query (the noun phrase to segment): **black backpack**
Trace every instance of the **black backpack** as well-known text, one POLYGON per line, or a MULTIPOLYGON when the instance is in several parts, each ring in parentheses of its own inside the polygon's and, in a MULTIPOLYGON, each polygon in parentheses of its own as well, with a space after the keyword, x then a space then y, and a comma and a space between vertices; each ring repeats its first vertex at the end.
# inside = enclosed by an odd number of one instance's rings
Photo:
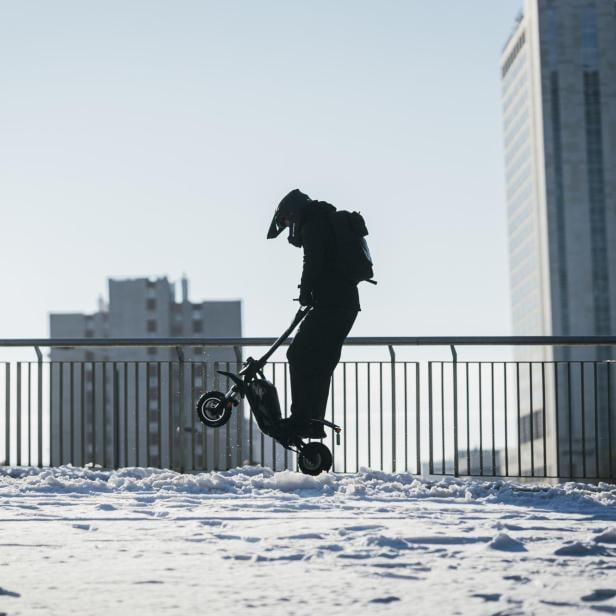
POLYGON ((365 237, 369 234, 364 219, 359 212, 350 212, 342 210, 330 213, 335 239, 336 252, 335 267, 344 277, 356 284, 363 280, 376 284, 374 280, 373 263, 365 237))

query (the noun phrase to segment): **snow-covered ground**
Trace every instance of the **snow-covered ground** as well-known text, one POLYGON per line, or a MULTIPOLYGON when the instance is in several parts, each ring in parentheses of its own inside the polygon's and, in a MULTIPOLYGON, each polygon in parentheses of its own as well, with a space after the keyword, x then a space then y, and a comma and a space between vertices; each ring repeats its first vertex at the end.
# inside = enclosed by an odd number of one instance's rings
POLYGON ((353 476, 325 475, 315 478, 256 467, 188 476, 154 469, 128 469, 112 472, 65 467, 57 469, 0 469, 0 614, 320 614, 495 614, 616 613, 616 485, 515 486, 508 483, 454 480, 427 481, 406 474, 392 475, 367 470, 353 476))

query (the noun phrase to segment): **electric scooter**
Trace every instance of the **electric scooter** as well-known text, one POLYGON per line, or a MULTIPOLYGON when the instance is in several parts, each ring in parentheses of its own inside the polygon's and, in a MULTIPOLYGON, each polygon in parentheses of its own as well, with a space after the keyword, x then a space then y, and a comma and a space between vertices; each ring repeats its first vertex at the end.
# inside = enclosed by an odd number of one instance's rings
MULTIPOLYGON (((222 371, 217 372, 229 378, 233 384, 227 392, 209 391, 201 395, 195 407, 199 420, 209 428, 219 428, 229 421, 233 408, 238 406, 241 400, 246 396, 260 431, 273 438, 288 450, 297 453, 299 469, 305 474, 317 475, 324 471, 330 471, 332 464, 332 455, 330 450, 324 443, 317 441, 304 442, 302 438, 296 437, 287 442, 279 439, 275 429, 278 422, 282 417, 279 399, 276 388, 263 374, 263 369, 270 357, 282 345, 310 311, 311 307, 301 307, 290 325, 260 359, 247 358, 238 374, 222 371)), ((329 421, 314 419, 310 421, 334 429, 339 445, 341 427, 329 421)))

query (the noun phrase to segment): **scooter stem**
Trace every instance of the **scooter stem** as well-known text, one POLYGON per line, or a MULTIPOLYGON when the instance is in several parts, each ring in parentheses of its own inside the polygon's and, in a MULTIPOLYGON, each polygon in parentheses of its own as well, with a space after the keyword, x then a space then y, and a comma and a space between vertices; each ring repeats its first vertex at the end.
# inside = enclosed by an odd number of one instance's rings
POLYGON ((257 362, 261 368, 265 364, 273 354, 287 339, 293 331, 307 315, 311 311, 312 307, 310 305, 305 307, 300 307, 291 324, 260 359, 257 362))

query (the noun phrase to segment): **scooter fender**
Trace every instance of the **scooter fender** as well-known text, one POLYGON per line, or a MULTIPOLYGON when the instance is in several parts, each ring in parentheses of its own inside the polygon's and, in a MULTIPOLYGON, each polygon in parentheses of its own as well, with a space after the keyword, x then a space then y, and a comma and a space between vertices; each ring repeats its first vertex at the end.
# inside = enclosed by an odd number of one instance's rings
POLYGON ((237 387, 241 396, 245 397, 247 389, 245 383, 240 377, 235 374, 225 371, 216 371, 221 375, 228 377, 237 387))

